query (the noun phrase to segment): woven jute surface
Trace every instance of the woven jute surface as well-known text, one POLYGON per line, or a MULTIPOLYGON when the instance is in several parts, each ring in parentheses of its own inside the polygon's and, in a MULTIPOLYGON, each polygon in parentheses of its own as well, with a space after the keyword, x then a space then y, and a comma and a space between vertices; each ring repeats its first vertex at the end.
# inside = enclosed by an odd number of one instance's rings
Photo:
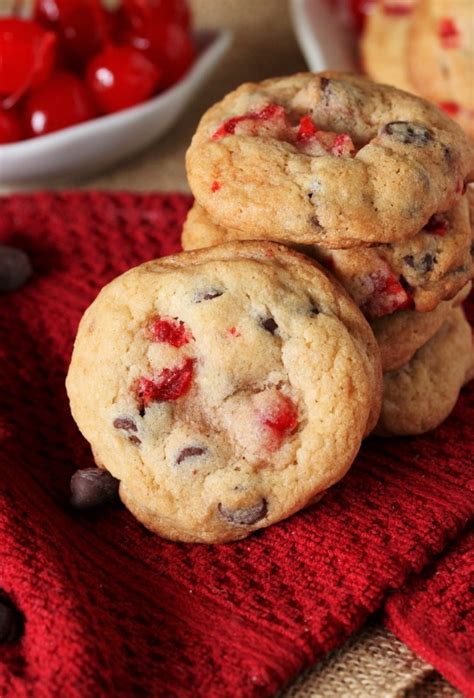
MULTIPOLYGON (((56 188, 69 187, 147 190, 188 190, 184 167, 184 154, 201 114, 211 104, 232 88, 247 80, 258 80, 273 75, 286 74, 306 68, 293 34, 286 0, 191 0, 196 27, 227 27, 235 33, 233 45, 219 67, 183 116, 164 138, 146 151, 104 173, 95 173, 87 178, 33 183, 29 187, 56 188)), ((416 657, 408 648, 378 624, 372 622, 337 651, 330 654, 325 660, 303 674, 291 686, 281 693, 280 698, 456 698, 462 695, 448 684, 432 667, 416 657)), ((0 12, 11 6, 11 0, 0 0, 0 12)), ((0 189, 5 192, 18 190, 17 185, 0 189)))

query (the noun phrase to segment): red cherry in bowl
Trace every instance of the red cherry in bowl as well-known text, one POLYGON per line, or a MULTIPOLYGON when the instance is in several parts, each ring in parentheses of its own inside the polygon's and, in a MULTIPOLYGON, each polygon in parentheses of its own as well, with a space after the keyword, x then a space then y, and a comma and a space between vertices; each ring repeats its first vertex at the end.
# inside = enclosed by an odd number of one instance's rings
POLYGON ((35 0, 34 9, 34 18, 43 26, 57 33, 61 49, 62 55, 77 68, 81 68, 90 58, 102 48, 109 34, 108 15, 102 7, 99 0, 35 0))
POLYGON ((87 68, 86 75, 86 81, 100 111, 104 113, 110 113, 122 110, 140 103, 146 100, 156 91, 162 72, 144 55, 131 46, 116 46, 110 45, 92 59, 87 68))
POLYGON ((96 115, 91 99, 82 81, 75 74, 65 71, 58 71, 43 85, 31 93, 26 102, 24 110, 24 119, 26 130, 30 136, 41 136, 85 121, 92 118, 96 115))
POLYGON ((5 18, 0 20, 0 94, 7 98, 12 104, 16 101, 31 87, 35 87, 43 83, 51 73, 55 57, 56 38, 54 34, 46 31, 35 22, 16 18, 5 18))
POLYGON ((190 11, 186 0, 122 0, 122 7, 130 26, 141 31, 153 20, 165 23, 177 23, 186 30, 190 30, 191 20, 190 11))
POLYGON ((17 114, 12 110, 4 110, 0 109, 0 144, 4 144, 16 142, 22 139, 23 135, 21 122, 17 114))
POLYGON ((141 51, 156 65, 162 69, 163 75, 160 87, 165 88, 177 82, 187 71, 193 63, 195 56, 195 50, 189 34, 183 27, 176 23, 164 23, 160 21, 153 20, 148 26, 141 31, 135 31, 129 34, 127 41, 137 49, 141 51))

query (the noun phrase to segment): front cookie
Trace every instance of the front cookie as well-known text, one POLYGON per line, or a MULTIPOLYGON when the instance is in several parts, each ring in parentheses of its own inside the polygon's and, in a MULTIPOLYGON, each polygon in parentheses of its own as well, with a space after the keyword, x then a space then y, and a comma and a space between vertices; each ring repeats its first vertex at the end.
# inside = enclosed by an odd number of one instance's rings
POLYGON ((120 497, 144 525, 168 538, 186 541, 221 542, 238 539, 296 512, 341 478, 350 466, 364 436, 378 417, 381 391, 381 370, 378 349, 367 322, 344 292, 309 260, 278 245, 245 242, 192 252, 144 264, 110 283, 86 312, 78 332, 67 383, 73 416, 92 447, 96 460, 120 480, 120 497))

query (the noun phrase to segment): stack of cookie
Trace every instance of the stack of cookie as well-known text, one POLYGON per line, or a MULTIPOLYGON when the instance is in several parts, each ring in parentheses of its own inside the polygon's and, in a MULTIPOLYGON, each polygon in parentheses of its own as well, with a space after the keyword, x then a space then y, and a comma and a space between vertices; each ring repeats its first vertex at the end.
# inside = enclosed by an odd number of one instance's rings
POLYGON ((365 436, 377 426, 381 433, 416 433, 433 427, 450 412, 472 363, 471 331, 459 305, 471 277, 470 232, 464 186, 474 170, 474 155, 460 128, 438 109, 410 95, 352 76, 328 73, 299 75, 241 87, 204 115, 188 154, 188 175, 197 200, 184 229, 184 247, 197 249, 140 265, 105 287, 81 320, 67 381, 73 416, 92 447, 97 466, 84 477, 119 493, 126 506, 150 529, 172 539, 213 543, 235 540, 282 519, 318 500, 349 469, 365 436))
POLYGON ((463 127, 469 137, 474 138, 474 14, 472 2, 467 0, 411 0, 378 0, 372 7, 366 21, 361 41, 361 56, 365 71, 374 79, 418 94, 435 102, 463 127))
POLYGON ((340 281, 370 322, 380 347, 384 372, 384 402, 378 427, 379 433, 414 434, 434 428, 450 413, 472 364, 471 330, 458 306, 467 295, 473 272, 472 241, 466 186, 474 174, 474 151, 464 133, 444 112, 420 98, 357 76, 327 72, 316 75, 308 73, 242 86, 211 108, 202 118, 187 155, 188 176, 196 201, 183 230, 183 249, 206 247, 227 241, 249 239, 279 241, 317 259, 340 281), (446 359, 455 350, 455 361, 446 359))

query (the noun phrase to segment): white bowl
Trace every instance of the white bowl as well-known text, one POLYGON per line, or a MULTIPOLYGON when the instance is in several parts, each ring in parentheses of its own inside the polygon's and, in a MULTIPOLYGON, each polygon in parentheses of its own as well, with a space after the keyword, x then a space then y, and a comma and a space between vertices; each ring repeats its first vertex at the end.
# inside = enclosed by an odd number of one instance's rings
POLYGON ((329 69, 353 72, 360 72, 357 67, 356 32, 351 26, 350 18, 344 16, 337 8, 337 3, 332 0, 291 0, 290 5, 294 30, 302 51, 310 69, 316 72, 329 69))
POLYGON ((195 63, 182 80, 161 94, 137 106, 110 115, 97 118, 44 136, 6 145, 0 145, 0 183, 11 184, 73 174, 83 174, 101 169, 144 148, 167 130, 183 111, 190 100, 227 50, 231 42, 231 34, 227 31, 215 32, 198 32, 195 36, 198 53, 195 63))

